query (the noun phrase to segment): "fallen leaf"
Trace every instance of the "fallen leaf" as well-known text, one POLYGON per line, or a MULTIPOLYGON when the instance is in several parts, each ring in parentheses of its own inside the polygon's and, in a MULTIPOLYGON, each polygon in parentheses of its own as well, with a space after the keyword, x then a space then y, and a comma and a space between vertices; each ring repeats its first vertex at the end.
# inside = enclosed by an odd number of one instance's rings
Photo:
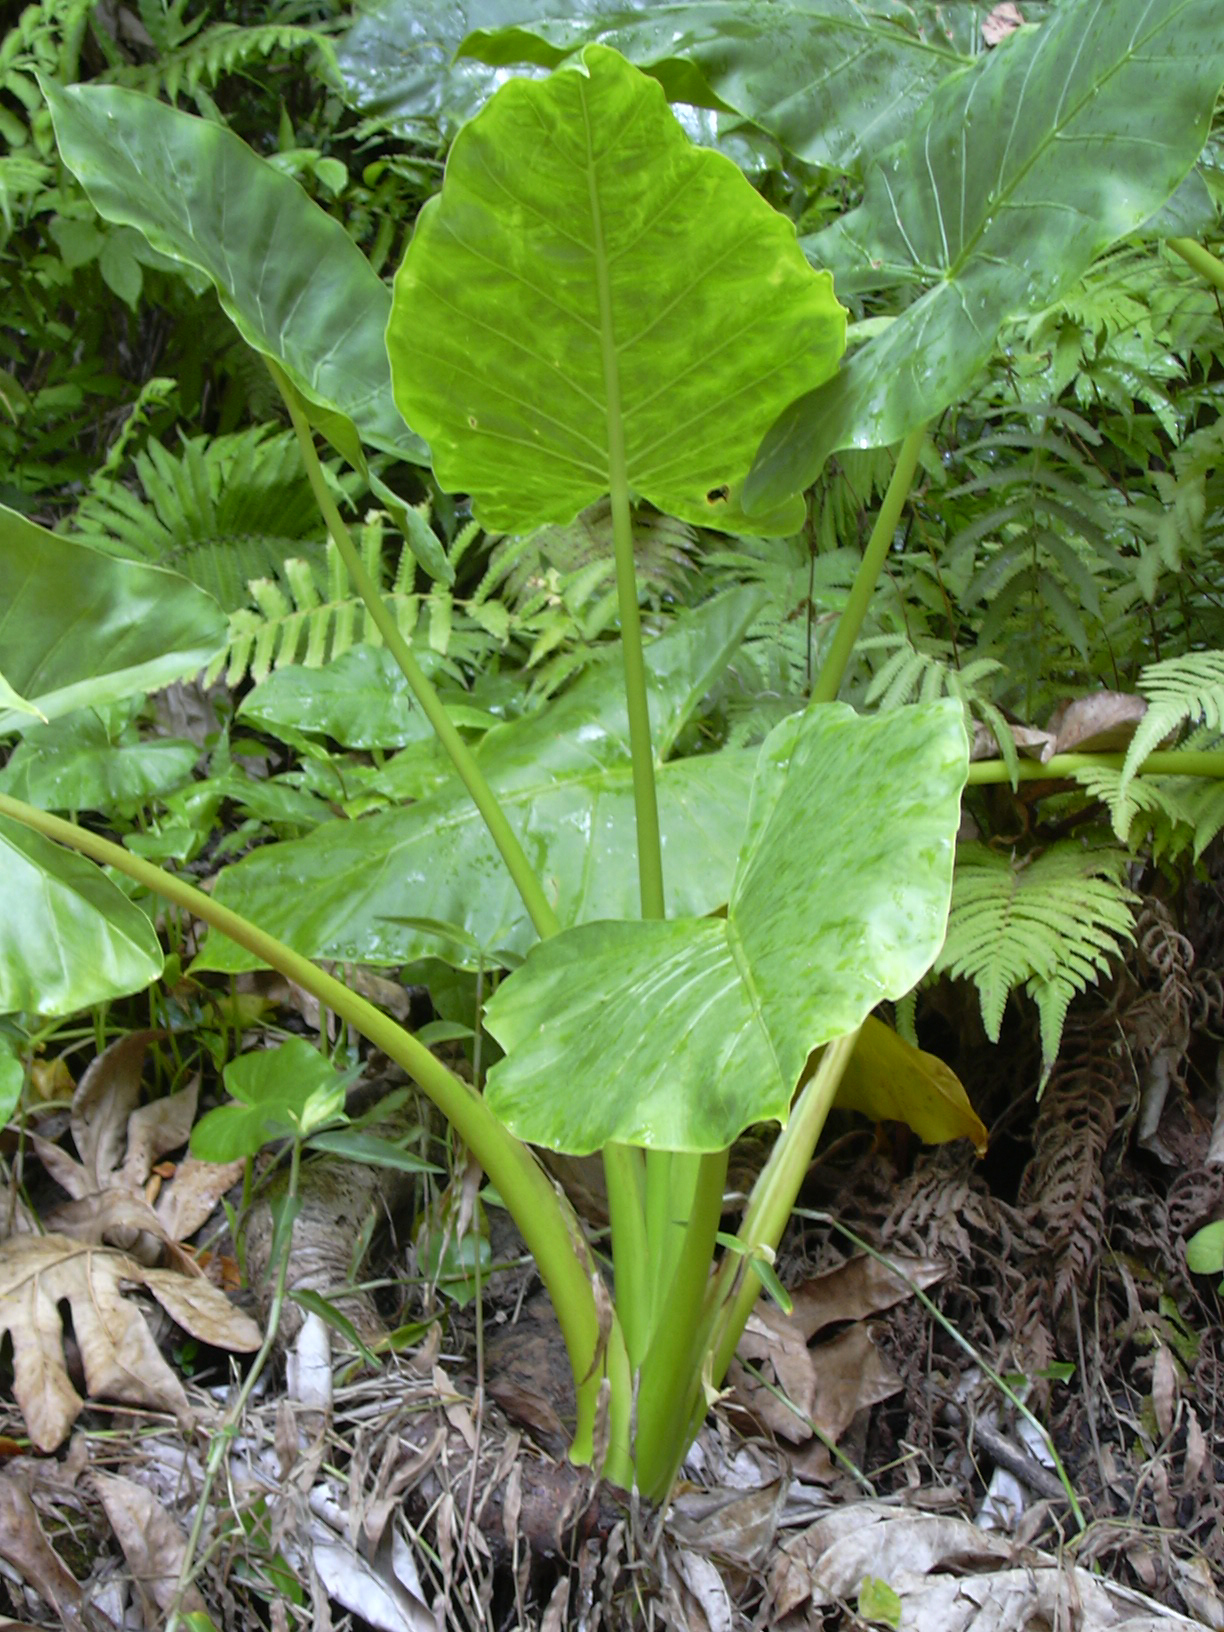
POLYGON ((816 1394, 811 1414, 817 1426, 830 1439, 836 1442, 860 1410, 892 1396, 902 1388, 902 1379, 878 1349, 865 1323, 859 1323, 812 1351, 817 1383, 816 1394))
POLYGON ((877 1314, 912 1296, 913 1285, 923 1290, 941 1280, 947 1273, 947 1265, 936 1260, 892 1254, 888 1266, 868 1254, 860 1254, 806 1281, 792 1293, 792 1319, 808 1339, 824 1327, 844 1321, 858 1321, 877 1314))
POLYGON ((764 1427, 797 1445, 813 1437, 809 1422, 816 1395, 817 1383, 815 1367, 804 1332, 786 1315, 771 1304, 760 1303, 747 1322, 727 1379, 737 1399, 764 1427), (785 1399, 779 1399, 775 1393, 737 1362, 744 1360, 768 1367, 785 1399))
POLYGON ((183 1273, 192 1273, 191 1261, 173 1247, 201 1228, 219 1199, 241 1174, 242 1163, 209 1164, 188 1157, 176 1167, 161 1163, 161 1158, 186 1144, 195 1118, 199 1084, 198 1076, 179 1092, 141 1105, 141 1077, 147 1049, 162 1033, 148 1029, 121 1038, 90 1062, 73 1096, 70 1127, 79 1160, 57 1145, 35 1135, 30 1142, 47 1172, 73 1200, 44 1216, 50 1230, 97 1244, 107 1243, 154 1264, 164 1251, 183 1273), (167 1181, 159 1189, 155 1214, 144 1186, 159 1167, 167 1181))
MULTIPOLYGON (((187 1537, 147 1488, 122 1476, 96 1473, 90 1477, 127 1562, 142 1605, 146 1626, 159 1625, 157 1610, 167 1614, 176 1594, 178 1578, 186 1551, 187 1537)), ((181 1608, 186 1613, 205 1613, 204 1599, 193 1585, 185 1592, 181 1608)))
POLYGON ((208 1163, 188 1155, 175 1169, 172 1182, 163 1187, 157 1198, 155 1211, 169 1239, 180 1242, 189 1239, 208 1220, 221 1198, 241 1179, 245 1164, 241 1159, 227 1164, 208 1163))
POLYGON ((836 1105, 859 1111, 876 1121, 901 1121, 928 1143, 941 1143, 968 1136, 980 1155, 986 1151, 988 1136, 956 1074, 939 1058, 913 1047, 885 1024, 871 1017, 867 1018, 837 1090, 836 1105))
POLYGON ((1118 752, 1127 748, 1139 723, 1147 711, 1148 703, 1139 695, 1110 691, 1099 691, 1059 706, 1047 724, 1047 731, 1055 734, 1050 749, 1043 757, 1072 752, 1118 752))
MULTIPOLYGON (((1008 728, 1019 754, 1024 758, 1047 759, 1054 740, 1050 732, 1008 722, 1008 728)), ((995 734, 989 726, 975 721, 969 759, 974 762, 1002 759, 1002 752, 995 734)))
POLYGON ((1152 1388, 1152 1401, 1158 1428, 1162 1437, 1167 1439, 1172 1431, 1178 1388, 1176 1364, 1168 1347, 1161 1343, 1157 1349, 1153 1365, 1152 1388))
POLYGON ((113 1628, 114 1623, 88 1602, 82 1588, 53 1549, 44 1534, 31 1498, 9 1475, 0 1475, 0 1554, 41 1598, 69 1632, 98 1632, 113 1628))
POLYGON ((13 1237, 0 1245, 0 1332, 9 1331, 13 1341, 14 1392, 35 1446, 46 1453, 60 1445, 85 1404, 67 1377, 59 1303, 68 1302, 90 1396, 169 1411, 182 1420, 189 1414, 183 1386, 161 1356, 137 1304, 124 1299, 121 1282, 144 1285, 177 1322, 201 1341, 232 1350, 253 1351, 262 1340, 258 1327, 205 1280, 143 1266, 129 1255, 55 1234, 13 1237))
MULTIPOLYGON (((670 1560, 688 1593, 699 1608, 708 1632, 732 1632, 736 1619, 727 1589, 718 1570, 710 1560, 697 1553, 684 1548, 670 1547, 670 1560)), ((686 1632, 693 1626, 694 1618, 691 1612, 679 1622, 686 1632)))
POLYGON ((766 1559, 776 1536, 788 1493, 788 1481, 780 1479, 771 1484, 746 1493, 724 1487, 711 1490, 694 1489, 673 1497, 668 1518, 668 1533, 688 1549, 748 1569, 756 1568, 766 1559))

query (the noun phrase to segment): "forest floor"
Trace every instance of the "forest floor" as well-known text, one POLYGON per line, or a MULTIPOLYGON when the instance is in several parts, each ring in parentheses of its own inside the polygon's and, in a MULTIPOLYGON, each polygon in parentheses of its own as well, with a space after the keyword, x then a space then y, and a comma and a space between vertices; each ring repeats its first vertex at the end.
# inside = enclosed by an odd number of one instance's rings
MULTIPOLYGON (((1127 966, 1072 1010, 1059 1063, 1041 1095, 1035 1020, 1013 1003, 1001 1046, 986 1044, 971 992, 944 983, 919 1009, 923 1044, 956 1066, 992 1136, 983 1160, 965 1142, 924 1150, 900 1129, 834 1125, 812 1169, 777 1265, 794 1303, 789 1314, 763 1300, 666 1513, 654 1512, 564 1462, 569 1372, 547 1301, 505 1215, 488 1209, 492 1254, 477 1297, 461 1303, 425 1285, 413 1247, 416 1182, 323 1163, 306 1184, 290 1278, 326 1291, 363 1279, 339 1305, 364 1341, 380 1348, 376 1367, 297 1304, 286 1305, 282 1348, 239 1420, 201 1522, 194 1587, 182 1606, 221 1628, 584 1629, 674 1628, 681 1632, 897 1626, 922 1632, 1224 1626, 1224 1346, 1217 1279, 1188 1272, 1185 1241, 1224 1212, 1224 888, 1219 871, 1181 900, 1145 899, 1127 966)), ((190 1376, 180 1420, 91 1401, 56 1455, 35 1456, 15 1405, 0 1415, 0 1611, 19 1625, 161 1627, 175 1593, 210 1446, 226 1403, 225 1363, 164 1325, 162 1347, 190 1376)), ((248 1234, 248 1310, 266 1313, 271 1230, 253 1219, 248 1234)), ((593 1225, 600 1223, 597 1174, 571 1163, 559 1173, 593 1225)), ((8 1315, 11 1329, 47 1318, 33 1299, 8 1315)), ((453 1189, 470 1214, 480 1175, 465 1174, 453 1189)), ((75 1303, 67 1359, 90 1338, 75 1303)), ((234 1276, 217 1251, 213 1277, 234 1276)))

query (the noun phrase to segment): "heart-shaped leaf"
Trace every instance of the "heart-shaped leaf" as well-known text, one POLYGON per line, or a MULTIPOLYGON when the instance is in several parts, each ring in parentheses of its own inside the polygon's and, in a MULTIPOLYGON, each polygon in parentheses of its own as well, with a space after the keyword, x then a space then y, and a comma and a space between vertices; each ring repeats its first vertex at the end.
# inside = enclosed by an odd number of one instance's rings
POLYGON ((85 705, 94 706, 159 688, 203 667, 226 643, 226 621, 214 600, 184 579, 163 569, 113 558, 78 541, 48 531, 0 505, 0 640, 6 680, 24 701, 20 709, 7 708, 0 696, 0 733, 26 729, 37 721, 31 707, 48 720, 85 705))
POLYGON ((790 406, 768 434, 745 490, 746 503, 766 509, 813 480, 828 454, 841 447, 891 444, 941 411, 965 389, 990 354, 1002 322, 1058 299, 1110 243, 1134 231, 1173 194, 1203 148, 1224 71, 1224 39, 1217 0, 1084 0, 1058 6, 1039 30, 1018 30, 971 69, 944 79, 927 102, 908 137, 880 156, 869 173, 863 205, 807 244, 819 264, 857 263, 926 285, 926 292, 881 333, 856 350, 838 376, 790 406))
MULTIPOLYGON (((397 747, 432 738, 432 730, 402 673, 386 648, 362 643, 317 670, 295 665, 273 670, 239 705, 237 716, 273 732, 280 728, 330 737, 343 746, 360 749, 397 747)), ((438 667, 436 655, 427 650, 416 653, 422 668, 429 674, 438 667)))
MULTIPOLYGON (((737 492, 765 426, 784 405, 830 375, 844 346, 845 318, 826 275, 813 272, 800 251, 791 222, 771 209, 727 158, 693 147, 670 111, 661 87, 606 47, 592 46, 544 82, 510 81, 455 138, 442 191, 423 208, 397 278, 387 338, 396 403, 427 443, 442 487, 472 494, 474 514, 488 527, 509 530, 572 520, 582 508, 625 484, 672 516, 729 530, 745 525, 737 492)), ((784 498, 751 525, 755 532, 795 531, 802 520, 802 500, 784 498)))
POLYGON ((0 1012, 26 1011, 48 1015, 68 1014, 120 995, 141 990, 160 974, 164 958, 150 920, 90 861, 60 847, 33 830, 0 815, 0 1012))
POLYGON ((613 1141, 674 1150, 711 1151, 727 1147, 751 1122, 784 1121, 809 1053, 820 1044, 854 1029, 879 1001, 906 993, 931 963, 942 943, 951 889, 953 849, 969 754, 960 704, 946 699, 864 719, 842 704, 827 704, 782 722, 762 747, 745 835, 725 919, 591 923, 539 944, 500 987, 485 1013, 488 1028, 508 1053, 488 1076, 487 1101, 517 1136, 552 1149, 584 1155, 613 1141))

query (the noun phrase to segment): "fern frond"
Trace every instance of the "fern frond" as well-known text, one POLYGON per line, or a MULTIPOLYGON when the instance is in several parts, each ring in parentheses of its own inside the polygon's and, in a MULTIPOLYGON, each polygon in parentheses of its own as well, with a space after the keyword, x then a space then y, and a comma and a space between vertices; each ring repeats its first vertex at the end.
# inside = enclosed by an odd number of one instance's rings
POLYGON ((1073 840, 1057 843, 1036 858, 1011 859, 975 842, 958 848, 947 937, 933 971, 971 979, 977 987, 984 1027, 992 1041, 998 1041, 1006 999, 1022 983, 1038 1005, 1046 1067, 1055 1059, 1070 998, 1096 980, 1133 936, 1133 894, 1121 882, 1130 859, 1120 849, 1085 849, 1073 840))
POLYGON ((305 477, 293 434, 265 424, 230 436, 185 438, 175 454, 153 438, 132 462, 142 495, 114 478, 111 459, 94 477, 75 517, 75 527, 117 555, 149 561, 172 568, 212 594, 228 612, 247 602, 247 581, 277 572, 285 559, 302 556, 322 563, 323 547, 313 495, 305 477))
POLYGON ((1137 729, 1128 750, 1121 775, 1121 790, 1125 792, 1142 763, 1161 741, 1187 722, 1200 721, 1213 731, 1224 730, 1224 650, 1192 653, 1144 667, 1138 687, 1149 700, 1149 707, 1137 729))
POLYGON ((108 80, 153 94, 163 92, 173 103, 184 88, 192 95, 255 61, 280 53, 289 54, 305 50, 319 51, 335 72, 334 46, 326 34, 311 28, 282 23, 247 26, 222 21, 188 39, 181 38, 150 63, 116 69, 105 76, 108 80))
POLYGON ((1145 845, 1149 846, 1154 859, 1170 858, 1190 846, 1194 839, 1196 823, 1193 810, 1174 785, 1174 781, 1185 783, 1191 779, 1136 778, 1124 783, 1122 771, 1095 764, 1073 772, 1075 781, 1107 807, 1115 836, 1134 853, 1145 845))
MULTIPOLYGON (((272 668, 300 663, 303 667, 319 667, 342 656, 358 637, 377 645, 382 643, 361 600, 354 590, 334 542, 328 539, 322 562, 298 557, 277 564, 275 574, 251 580, 245 591, 251 604, 231 611, 227 649, 214 660, 205 678, 209 684, 224 670, 227 686, 236 687, 248 674, 255 683, 265 678, 272 668)), ((419 598, 395 587, 383 593, 402 633, 410 640, 418 622, 419 598)), ((380 543, 379 528, 368 522, 363 529, 363 549, 368 569, 381 579, 384 569, 378 556, 368 546, 380 543)), ((401 574, 398 561, 390 574, 394 585, 412 576, 401 574)))

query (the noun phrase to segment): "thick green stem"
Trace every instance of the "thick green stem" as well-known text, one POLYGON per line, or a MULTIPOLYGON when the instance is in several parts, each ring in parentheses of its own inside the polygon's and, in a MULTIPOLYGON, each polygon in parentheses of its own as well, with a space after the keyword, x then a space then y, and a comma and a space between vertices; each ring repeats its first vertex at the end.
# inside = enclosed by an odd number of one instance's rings
POLYGON ((880 573, 894 538, 896 527, 916 469, 926 427, 920 427, 905 438, 900 447, 895 466, 846 605, 838 621, 831 644, 812 692, 811 703, 831 702, 836 699, 880 573))
MULTIPOLYGON (((826 1045, 815 1073, 804 1087, 788 1121, 755 1185, 737 1235, 748 1255, 757 1247, 775 1248, 788 1221, 843 1074, 860 1035, 858 1028, 826 1045)), ((725 1374, 762 1286, 745 1261, 727 1257, 718 1279, 715 1298, 726 1298, 730 1282, 738 1270, 740 1281, 719 1316, 713 1348, 712 1383, 717 1387, 725 1374)))
MULTIPOLYGON (((1170 750, 1154 752, 1144 759, 1135 774, 1149 776, 1185 776, 1209 779, 1224 779, 1224 750, 1170 750)), ((1069 753, 1054 756, 1046 762, 1021 760, 1016 768, 1019 781, 1042 781, 1068 779, 1078 771, 1099 768, 1123 770, 1126 756, 1119 753, 1069 753)), ((967 782, 971 785, 1010 783, 1013 775, 1001 759, 970 763, 967 782)))
POLYGON ((502 858, 538 934, 544 939, 558 932, 560 924, 554 909, 472 752, 460 734, 391 614, 380 589, 366 569, 327 487, 313 441, 313 434, 291 385, 274 364, 268 364, 283 394, 296 434, 307 475, 321 513, 353 583, 366 606, 386 646, 404 674, 418 702, 476 806, 502 858))
POLYGON ((617 1308, 631 1371, 639 1370, 650 1336, 650 1265, 644 1211, 644 1163, 640 1149, 615 1143, 606 1146, 602 1155, 607 1195, 617 1308))
MULTIPOLYGON (((594 144, 587 117, 588 191, 593 234, 592 253, 596 270, 606 411, 609 491, 632 768, 641 909, 644 919, 665 917, 665 896, 646 673, 638 598, 616 340, 594 144)), ((653 1267, 643 1214, 643 1158, 637 1150, 605 1152, 605 1174, 608 1182, 618 1306, 625 1312, 636 1362, 648 1335, 653 1267)))
POLYGON ((1224 262, 1193 240, 1185 237, 1175 237, 1167 240, 1169 247, 1178 254, 1196 271, 1219 290, 1224 291, 1224 262))
MULTIPOLYGON (((570 1455, 580 1464, 591 1460, 593 1424, 602 1368, 593 1365, 601 1339, 592 1281, 598 1272, 586 1251, 579 1223, 561 1200, 529 1149, 503 1127, 474 1088, 452 1073, 413 1035, 307 959, 196 888, 105 839, 7 796, 0 795, 0 812, 115 869, 225 935, 319 999, 409 1073, 427 1093, 483 1167, 513 1217, 549 1291, 578 1384, 578 1425, 570 1455)), ((605 1359, 612 1385, 608 1477, 626 1486, 631 1480, 628 1444, 631 1380, 622 1336, 614 1321, 605 1359)))
POLYGON ((696 1172, 697 1184, 684 1216, 673 1271, 665 1280, 658 1265, 655 1270, 665 1290, 658 1309, 650 1347, 641 1369, 634 1451, 639 1488, 649 1500, 664 1500, 690 1443, 688 1427, 701 1392, 701 1361, 706 1339, 701 1320, 720 1219, 729 1153, 726 1149, 702 1160, 696 1172))

